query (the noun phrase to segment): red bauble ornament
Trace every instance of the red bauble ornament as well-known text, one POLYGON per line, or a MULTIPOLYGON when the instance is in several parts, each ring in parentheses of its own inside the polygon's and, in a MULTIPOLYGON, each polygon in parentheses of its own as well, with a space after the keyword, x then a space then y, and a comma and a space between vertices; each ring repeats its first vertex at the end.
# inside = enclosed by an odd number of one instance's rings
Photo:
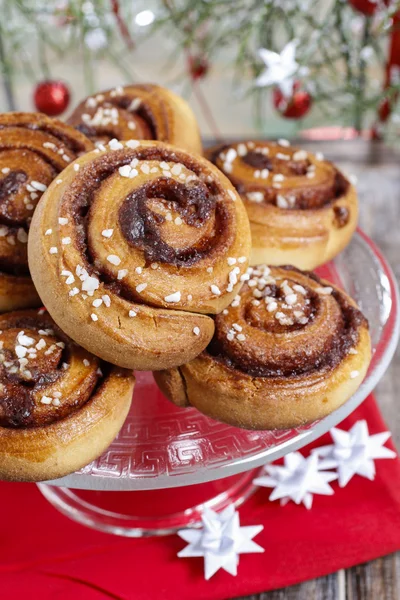
POLYGON ((295 81, 293 88, 293 93, 291 97, 285 97, 279 87, 274 88, 273 93, 273 102, 275 107, 282 117, 290 119, 298 119, 306 115, 309 111, 312 105, 312 97, 306 90, 302 90, 300 82, 295 81))
POLYGON ((349 2, 354 9, 358 11, 367 16, 372 16, 375 12, 377 8, 377 4, 376 2, 372 2, 369 0, 349 0, 349 2))
POLYGON ((210 67, 208 60, 204 56, 200 55, 195 56, 191 55, 188 58, 188 67, 190 76, 194 80, 203 79, 207 74, 209 70, 209 65, 210 67))
MULTIPOLYGON (((366 16, 370 16, 374 15, 379 6, 382 2, 369 0, 349 0, 349 2, 354 9, 360 12, 366 16)), ((390 0, 383 0, 384 5, 388 7, 390 0)))
POLYGON ((376 124, 372 127, 371 132, 372 139, 377 140, 381 140, 383 137, 384 124, 388 121, 392 111, 392 104, 396 103, 396 98, 392 98, 392 102, 389 101, 389 98, 384 98, 378 107, 378 120, 376 124))
POLYGON ((57 116, 63 113, 69 105, 70 97, 70 93, 66 84, 60 81, 43 81, 37 85, 34 94, 34 103, 37 110, 44 113, 49 116, 57 116))
POLYGON ((382 122, 386 122, 388 119, 390 115, 392 108, 391 104, 388 98, 384 98, 378 108, 378 112, 379 120, 382 122))

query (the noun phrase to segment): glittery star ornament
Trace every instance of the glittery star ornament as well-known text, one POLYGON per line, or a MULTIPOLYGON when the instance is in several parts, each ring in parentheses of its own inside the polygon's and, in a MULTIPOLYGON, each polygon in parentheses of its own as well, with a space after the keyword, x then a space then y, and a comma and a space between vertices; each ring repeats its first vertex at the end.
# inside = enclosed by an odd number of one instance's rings
POLYGON ((198 529, 187 529, 178 531, 178 535, 189 544, 178 553, 178 557, 204 557, 205 579, 209 579, 221 568, 232 575, 236 575, 240 554, 245 553, 264 552, 264 549, 251 540, 263 529, 263 525, 241 527, 238 513, 232 504, 219 514, 206 507, 202 516, 202 527, 198 529))
POLYGON ((297 504, 303 503, 307 510, 311 508, 313 500, 313 494, 330 495, 334 493, 329 483, 338 477, 336 473, 324 471, 320 471, 319 459, 317 454, 312 454, 308 458, 304 458, 300 452, 293 452, 285 456, 283 466, 273 465, 268 465, 264 467, 267 474, 257 478, 253 482, 254 484, 263 487, 270 487, 274 489, 269 498, 271 501, 280 499, 282 506, 291 500, 297 504))
POLYGON ((373 480, 375 476, 375 466, 374 459, 385 458, 394 458, 397 454, 383 445, 390 437, 390 432, 384 432, 370 436, 367 423, 364 419, 356 422, 348 432, 335 428, 330 431, 334 444, 317 448, 313 451, 313 455, 320 457, 320 468, 325 469, 337 469, 339 476, 339 487, 345 487, 355 474, 373 480))
POLYGON ((295 59, 297 40, 291 40, 283 49, 280 54, 264 48, 259 49, 259 54, 266 67, 256 80, 256 86, 263 87, 273 85, 277 85, 285 97, 291 97, 293 93, 294 79, 295 74, 300 71, 299 66, 295 59))

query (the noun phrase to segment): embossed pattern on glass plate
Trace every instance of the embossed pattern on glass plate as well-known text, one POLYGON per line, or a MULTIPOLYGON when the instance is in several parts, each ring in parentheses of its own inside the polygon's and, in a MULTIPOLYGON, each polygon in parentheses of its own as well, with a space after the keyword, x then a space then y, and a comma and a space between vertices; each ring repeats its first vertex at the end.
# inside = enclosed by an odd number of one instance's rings
POLYGON ((341 421, 357 407, 373 389, 389 364, 397 344, 399 331, 398 292, 391 270, 377 248, 362 232, 358 232, 348 247, 332 262, 317 270, 320 275, 342 287, 354 297, 369 320, 374 354, 366 379, 353 397, 335 412, 317 423, 291 430, 273 431, 249 431, 236 428, 211 420, 195 410, 175 407, 164 398, 154 383, 151 372, 137 373, 137 381, 131 411, 119 435, 103 455, 80 471, 50 483, 73 488, 113 490, 153 489, 188 485, 224 477, 250 469, 276 459, 312 441, 341 421))

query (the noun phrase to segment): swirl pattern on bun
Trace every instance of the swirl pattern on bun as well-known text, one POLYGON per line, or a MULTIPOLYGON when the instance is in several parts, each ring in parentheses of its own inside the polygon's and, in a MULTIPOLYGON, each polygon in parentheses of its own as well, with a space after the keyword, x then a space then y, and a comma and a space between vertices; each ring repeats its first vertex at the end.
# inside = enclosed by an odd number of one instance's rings
POLYGON ((161 143, 149 141, 130 141, 123 143, 114 141, 82 157, 64 171, 61 183, 50 186, 34 216, 29 246, 29 258, 33 279, 43 302, 59 326, 81 345, 105 360, 129 368, 154 369, 183 364, 203 350, 213 336, 214 322, 208 315, 218 313, 228 306, 243 284, 251 245, 248 219, 240 198, 224 175, 206 160, 161 143))
POLYGON ((167 89, 157 85, 147 84, 138 84, 112 89, 87 98, 79 104, 67 122, 78 129, 95 142, 106 144, 112 139, 125 140, 134 139, 155 140, 170 143, 178 147, 192 152, 201 153, 202 147, 198 126, 194 114, 185 100, 167 89))
POLYGON ((177 404, 193 406, 208 416, 243 428, 260 429, 290 428, 320 419, 340 406, 356 391, 366 373, 370 361, 371 349, 368 323, 353 301, 342 291, 312 274, 300 271, 293 267, 269 267, 262 265, 249 269, 247 282, 229 308, 215 318, 215 333, 212 341, 204 352, 194 360, 178 369, 165 370, 155 374, 156 381, 167 397, 177 404))
POLYGON ((82 134, 61 122, 38 113, 9 113, 0 115, 0 312, 20 308, 40 306, 40 301, 29 275, 27 252, 28 232, 33 213, 42 194, 50 184, 65 167, 83 153, 93 149, 93 143, 82 134))
POLYGON ((244 201, 251 225, 252 239, 251 265, 265 263, 273 265, 292 264, 302 269, 312 269, 330 260, 348 244, 356 228, 358 216, 358 202, 355 188, 337 167, 324 159, 320 153, 315 155, 305 150, 292 147, 285 139, 278 142, 251 141, 219 146, 209 151, 208 156, 230 179, 244 201))
POLYGON ((17 311, 0 316, 0 475, 2 479, 34 481, 56 478, 80 468, 101 454, 113 440, 122 425, 130 406, 134 382, 133 375, 129 372, 105 363, 78 346, 63 333, 42 308, 39 312, 34 310, 17 311))

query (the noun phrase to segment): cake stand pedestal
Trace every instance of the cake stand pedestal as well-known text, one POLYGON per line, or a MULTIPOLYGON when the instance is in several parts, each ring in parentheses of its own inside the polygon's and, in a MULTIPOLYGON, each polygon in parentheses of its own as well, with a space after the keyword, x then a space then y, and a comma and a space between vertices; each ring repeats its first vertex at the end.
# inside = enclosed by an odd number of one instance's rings
POLYGON ((202 511, 206 506, 218 511, 232 503, 238 506, 254 491, 253 480, 262 466, 308 444, 342 421, 368 396, 384 373, 394 353, 399 335, 399 306, 397 286, 392 272, 382 255, 365 234, 358 230, 349 246, 331 262, 317 270, 321 276, 342 287, 354 298, 369 321, 373 352, 371 364, 366 377, 358 390, 344 405, 320 421, 291 430, 259 431, 242 430, 211 420, 194 409, 177 408, 165 399, 155 384, 151 373, 138 373, 131 410, 119 435, 104 454, 77 473, 38 486, 43 495, 60 511, 76 521, 99 530, 132 537, 167 534, 199 522, 202 511))
POLYGON ((131 537, 137 537, 168 534, 188 526, 192 526, 200 521, 202 512, 206 506, 216 511, 224 510, 230 503, 239 506, 257 489, 251 482, 262 469, 253 469, 244 473, 205 483, 178 488, 120 492, 122 491, 80 490, 42 484, 38 486, 46 499, 65 515, 85 525, 106 532, 131 537))

